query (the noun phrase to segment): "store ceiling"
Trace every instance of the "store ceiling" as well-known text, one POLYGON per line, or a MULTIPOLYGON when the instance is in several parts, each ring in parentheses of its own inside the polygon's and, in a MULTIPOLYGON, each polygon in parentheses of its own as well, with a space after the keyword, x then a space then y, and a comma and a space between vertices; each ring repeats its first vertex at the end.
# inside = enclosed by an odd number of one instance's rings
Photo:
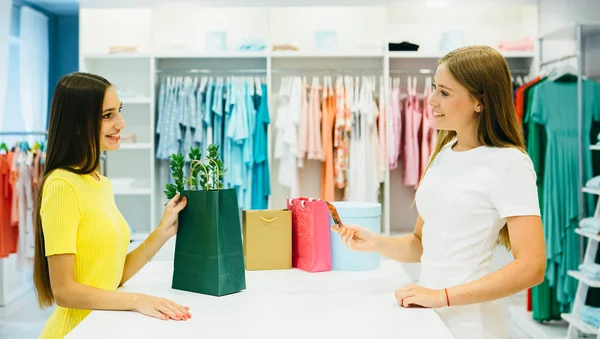
POLYGON ((233 6, 252 7, 271 6, 276 7, 299 6, 382 6, 399 5, 408 2, 412 2, 425 3, 437 7, 447 6, 457 2, 464 3, 470 1, 479 3, 485 2, 508 3, 526 5, 532 5, 537 4, 537 0, 28 0, 28 2, 33 3, 56 15, 75 14, 78 12, 80 6, 85 7, 105 8, 124 7, 173 6, 190 5, 199 6, 233 6))

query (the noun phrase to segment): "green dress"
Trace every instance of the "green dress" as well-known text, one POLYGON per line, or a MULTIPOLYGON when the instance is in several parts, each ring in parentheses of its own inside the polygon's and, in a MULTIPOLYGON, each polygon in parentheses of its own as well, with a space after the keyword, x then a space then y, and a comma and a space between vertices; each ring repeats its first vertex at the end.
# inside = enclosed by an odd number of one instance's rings
MULTIPOLYGON (((545 126, 546 147, 543 159, 543 173, 540 184, 540 190, 542 218, 545 228, 547 263, 546 279, 549 286, 556 290, 556 299, 565 311, 568 310, 574 298, 578 282, 567 274, 568 270, 576 270, 580 262, 580 237, 574 231, 579 222, 578 213, 578 154, 577 83, 544 81, 531 90, 532 100, 531 99, 530 121, 545 126)), ((599 85, 593 81, 583 80, 583 146, 584 182, 592 177, 592 161, 589 149, 590 142, 589 138, 592 122, 600 120, 599 85)), ((594 199, 586 195, 584 199, 584 215, 589 216, 594 210, 594 199)), ((528 141, 539 136, 539 129, 528 135, 528 141)), ((539 151, 541 146, 535 144, 532 149, 539 151)))
MULTIPOLYGON (((525 98, 524 103, 523 129, 528 153, 533 163, 537 178, 537 183, 541 213, 544 214, 542 201, 544 194, 544 188, 543 184, 546 147, 547 146, 545 126, 531 121, 530 113, 531 111, 534 93, 533 88, 547 81, 543 79, 533 86, 526 89, 524 94, 525 98)), ((565 308, 560 305, 556 299, 556 289, 550 286, 547 278, 541 284, 536 286, 531 289, 532 297, 532 318, 537 321, 541 322, 561 319, 561 313, 565 312, 565 308)), ((544 234, 549 234, 546 230, 544 234)))

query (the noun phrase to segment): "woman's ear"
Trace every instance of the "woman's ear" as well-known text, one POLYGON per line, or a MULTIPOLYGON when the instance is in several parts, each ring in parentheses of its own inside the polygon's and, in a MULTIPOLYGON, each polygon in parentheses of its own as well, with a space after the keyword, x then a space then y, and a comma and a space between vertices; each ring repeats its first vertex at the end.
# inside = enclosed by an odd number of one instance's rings
POLYGON ((478 103, 475 108, 475 112, 477 113, 481 113, 482 109, 482 105, 479 103, 478 103))
POLYGON ((477 100, 475 104, 475 112, 477 113, 481 113, 483 109, 483 103, 481 101, 477 100))

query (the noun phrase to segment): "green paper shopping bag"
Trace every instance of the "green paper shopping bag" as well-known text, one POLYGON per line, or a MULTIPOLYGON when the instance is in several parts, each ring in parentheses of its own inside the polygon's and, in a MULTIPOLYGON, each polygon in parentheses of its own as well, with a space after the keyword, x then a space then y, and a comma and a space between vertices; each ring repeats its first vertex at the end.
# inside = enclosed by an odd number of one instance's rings
MULTIPOLYGON (((190 179, 187 189, 179 190, 182 197, 187 197, 187 207, 179 213, 179 223, 175 249, 172 288, 192 292, 216 296, 223 296, 246 289, 245 274, 245 268, 237 194, 235 189, 222 189, 221 181, 224 170, 219 170, 223 163, 214 160, 219 156, 214 154, 207 156, 213 165, 204 165, 200 160, 200 152, 193 149, 190 155, 195 152, 190 165, 190 179), (199 180, 200 184, 196 185, 199 180)), ((209 150, 214 149, 218 147, 210 145, 209 150)))

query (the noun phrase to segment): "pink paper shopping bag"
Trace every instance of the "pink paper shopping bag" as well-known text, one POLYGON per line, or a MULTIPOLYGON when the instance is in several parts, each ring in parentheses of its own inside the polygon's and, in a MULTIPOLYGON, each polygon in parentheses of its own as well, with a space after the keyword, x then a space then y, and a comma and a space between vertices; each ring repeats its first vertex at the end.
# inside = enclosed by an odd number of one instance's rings
POLYGON ((287 206, 292 213, 292 266, 299 269, 309 272, 322 272, 331 270, 331 258, 329 212, 326 202, 318 199, 302 198, 296 198, 292 199, 288 199, 287 206))

